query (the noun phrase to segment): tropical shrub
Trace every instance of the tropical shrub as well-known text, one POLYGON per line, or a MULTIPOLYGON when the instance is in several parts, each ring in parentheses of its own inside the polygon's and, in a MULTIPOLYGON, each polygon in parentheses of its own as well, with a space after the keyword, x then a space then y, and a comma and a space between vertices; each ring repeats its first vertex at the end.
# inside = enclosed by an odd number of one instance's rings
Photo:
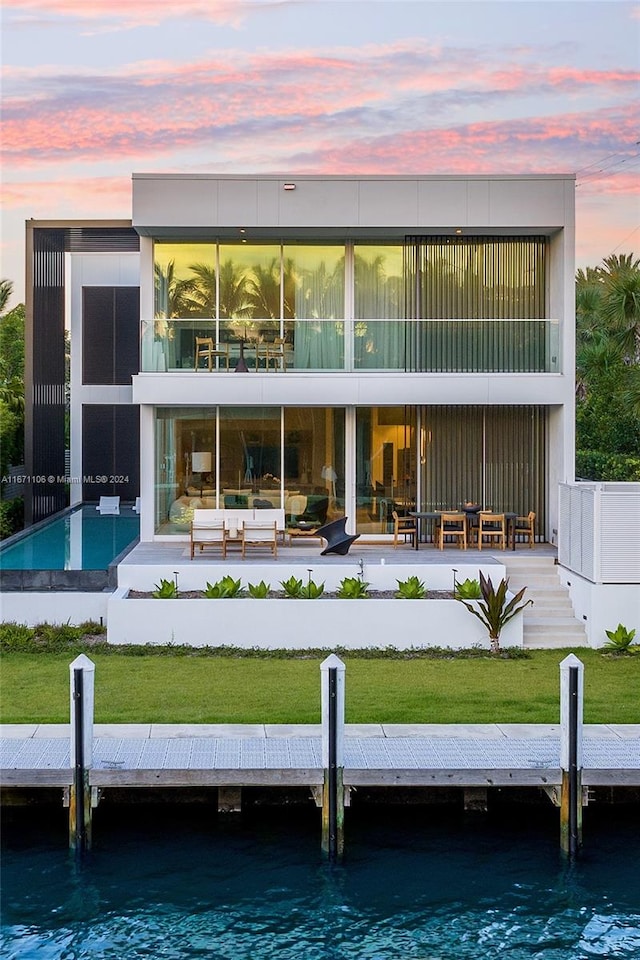
POLYGON ((488 631, 492 653, 500 653, 499 639, 502 629, 515 615, 527 606, 534 603, 530 599, 522 603, 521 602, 527 587, 522 588, 511 600, 507 602, 508 578, 502 579, 496 588, 490 577, 485 578, 480 570, 480 586, 482 599, 471 602, 467 602, 459 598, 466 608, 484 624, 488 631))

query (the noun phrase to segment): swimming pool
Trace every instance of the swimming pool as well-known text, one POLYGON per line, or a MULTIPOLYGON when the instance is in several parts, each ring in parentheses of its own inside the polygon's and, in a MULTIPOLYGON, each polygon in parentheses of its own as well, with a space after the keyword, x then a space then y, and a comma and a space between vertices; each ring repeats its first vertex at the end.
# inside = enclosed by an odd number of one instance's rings
POLYGON ((87 505, 65 513, 41 525, 0 550, 0 570, 77 570, 81 571, 106 570, 111 562, 130 544, 139 537, 139 516, 129 507, 122 507, 120 515, 100 515, 93 506, 87 505))

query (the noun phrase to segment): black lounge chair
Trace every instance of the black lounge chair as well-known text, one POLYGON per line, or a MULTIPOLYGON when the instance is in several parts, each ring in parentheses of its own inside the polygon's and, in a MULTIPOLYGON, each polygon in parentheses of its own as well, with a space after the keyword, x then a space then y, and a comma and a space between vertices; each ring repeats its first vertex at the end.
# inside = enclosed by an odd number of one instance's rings
POLYGON ((317 530, 315 535, 324 538, 327 542, 326 548, 321 551, 321 555, 334 553, 340 555, 346 555, 351 545, 361 534, 348 535, 345 530, 347 519, 346 517, 342 517, 321 527, 317 530))

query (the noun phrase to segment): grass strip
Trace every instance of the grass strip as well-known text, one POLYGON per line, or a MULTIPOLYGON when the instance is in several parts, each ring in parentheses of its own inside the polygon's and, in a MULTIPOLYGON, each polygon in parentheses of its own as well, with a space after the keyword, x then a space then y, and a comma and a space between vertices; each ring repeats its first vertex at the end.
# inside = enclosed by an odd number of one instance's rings
MULTIPOLYGON (((318 723, 320 718, 320 663, 327 651, 297 651, 297 657, 206 655, 196 652, 167 655, 152 648, 137 647, 135 657, 110 647, 107 653, 99 644, 84 650, 96 664, 96 722, 231 723, 318 723)), ((539 650, 515 659, 449 654, 438 659, 408 656, 401 659, 341 654, 346 663, 347 722, 430 723, 559 722, 559 663, 570 650, 539 650)), ((59 652, 10 652, 3 655, 0 683, 0 717, 4 723, 69 722, 69 664, 76 651, 59 652)), ((574 650, 585 665, 585 722, 590 723, 640 723, 640 657, 603 655, 599 650, 574 650)))

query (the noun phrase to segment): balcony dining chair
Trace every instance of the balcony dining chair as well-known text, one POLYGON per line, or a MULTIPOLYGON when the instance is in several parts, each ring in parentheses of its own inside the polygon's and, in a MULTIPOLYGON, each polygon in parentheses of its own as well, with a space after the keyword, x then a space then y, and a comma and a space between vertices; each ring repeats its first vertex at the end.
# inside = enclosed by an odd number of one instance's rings
POLYGON ((530 548, 533 548, 535 540, 535 532, 534 528, 536 515, 534 511, 530 511, 527 516, 518 516, 515 521, 514 536, 514 540, 519 535, 527 538, 530 548))
POLYGON ((206 359, 209 373, 213 368, 213 362, 215 358, 220 357, 224 358, 227 371, 229 370, 229 343, 223 343, 216 345, 213 337, 199 337, 195 336, 195 353, 194 368, 197 372, 200 368, 200 359, 206 359))
POLYGON ((271 362, 275 363, 272 369, 286 371, 287 367, 286 345, 287 343, 286 337, 280 338, 275 338, 273 342, 269 342, 265 344, 266 352, 265 350, 266 368, 267 371, 271 369, 271 362))
POLYGON ((452 513, 442 512, 439 525, 437 529, 438 546, 441 551, 444 547, 444 541, 445 537, 452 537, 457 540, 460 548, 467 550, 467 532, 466 517, 464 513, 450 512, 452 513))
POLYGON ((484 540, 486 539, 490 544, 494 539, 503 551, 506 547, 506 519, 504 514, 485 512, 480 512, 478 516, 478 549, 482 550, 484 540))
POLYGON ((100 496, 99 503, 96 507, 96 510, 102 515, 120 515, 120 496, 100 496))
POLYGON ((408 516, 402 517, 398 515, 397 511, 393 510, 392 515, 394 526, 394 532, 393 547, 396 549, 401 536, 406 544, 407 536, 411 537, 411 545, 415 547, 415 540, 417 533, 416 519, 408 516))
POLYGON ((246 559, 245 558, 247 548, 265 549, 269 549, 275 558, 277 558, 277 540, 278 536, 277 525, 277 521, 269 522, 270 521, 248 520, 243 523, 241 534, 241 551, 242 559, 246 559))

